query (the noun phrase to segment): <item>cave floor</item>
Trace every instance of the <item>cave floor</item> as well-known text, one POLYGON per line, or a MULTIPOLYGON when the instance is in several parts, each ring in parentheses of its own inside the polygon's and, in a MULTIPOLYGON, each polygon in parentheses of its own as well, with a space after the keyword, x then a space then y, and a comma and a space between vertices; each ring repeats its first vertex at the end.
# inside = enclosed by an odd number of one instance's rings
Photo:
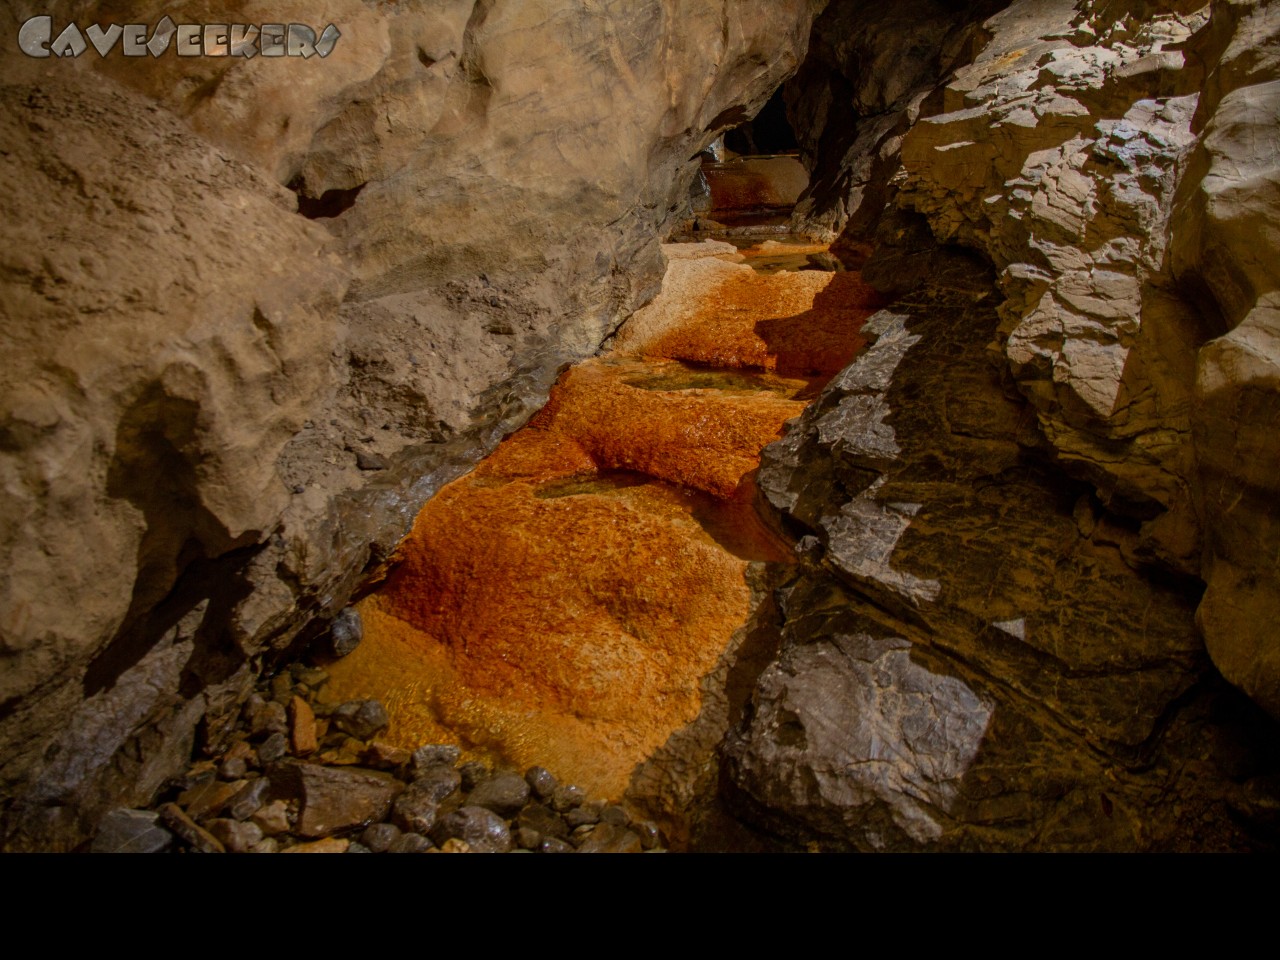
POLYGON ((792 550, 756 513, 754 476, 762 449, 863 346, 857 331, 881 300, 856 274, 800 269, 822 246, 766 241, 698 261, 672 260, 660 324, 637 314, 611 351, 566 371, 542 411, 468 475, 445 488, 422 509, 385 584, 360 604, 366 636, 357 651, 333 666, 325 698, 334 703, 370 696, 384 701, 392 719, 384 739, 409 750, 427 742, 458 742, 468 757, 520 769, 542 764, 595 795, 621 800, 646 761, 699 717, 711 675, 750 617, 753 601, 749 572, 763 564, 791 562, 792 550), (670 283, 680 269, 705 283, 670 283))

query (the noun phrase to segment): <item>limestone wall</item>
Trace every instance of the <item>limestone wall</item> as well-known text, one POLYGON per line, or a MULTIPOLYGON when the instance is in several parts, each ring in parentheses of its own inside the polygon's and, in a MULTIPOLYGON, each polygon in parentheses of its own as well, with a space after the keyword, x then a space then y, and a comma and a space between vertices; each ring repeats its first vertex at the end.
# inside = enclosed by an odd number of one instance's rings
MULTIPOLYGON (((0 780, 12 846, 73 845, 108 803, 144 803, 196 737, 214 743, 259 663, 287 647, 304 625, 337 613, 369 563, 386 556, 425 499, 538 407, 562 363, 589 355, 660 281, 659 236, 696 172, 698 151, 758 108, 801 60, 820 0, 652 0, 622 4, 571 0, 273 3, 186 3, 179 14, 203 22, 336 24, 342 35, 326 58, 126 57, 120 53, 29 59, 17 49, 19 24, 38 14, 86 28, 120 6, 80 2, 10 4, 0 16, 4 204, 0 301, 4 306, 0 467, 5 493, 0 621, 0 780)), ((168 4, 130 3, 129 21, 157 25, 168 4)))

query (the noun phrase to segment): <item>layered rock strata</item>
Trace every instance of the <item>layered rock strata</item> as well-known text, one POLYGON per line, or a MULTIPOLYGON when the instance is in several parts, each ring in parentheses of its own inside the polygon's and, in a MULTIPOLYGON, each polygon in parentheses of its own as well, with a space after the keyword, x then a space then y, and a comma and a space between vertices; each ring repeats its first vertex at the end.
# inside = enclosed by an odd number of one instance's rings
MULTIPOLYGON (((1197 618, 1214 661, 1226 677, 1279 716, 1277 649, 1269 634, 1280 594, 1274 564, 1274 445, 1267 440, 1275 392, 1273 323, 1275 190, 1274 150, 1276 13, 1264 2, 1028 2, 949 14, 933 3, 915 4, 916 26, 895 36, 886 32, 906 10, 864 11, 854 4, 832 4, 817 26, 814 58, 792 82, 793 121, 815 172, 811 196, 798 207, 797 220, 814 233, 844 230, 835 248, 863 253, 874 234, 909 251, 917 222, 935 239, 976 250, 995 267, 1003 302, 990 350, 1031 406, 1061 465, 1093 486, 1107 510, 1140 523, 1138 556, 1208 584, 1197 618), (947 22, 959 26, 948 43, 930 42, 947 22), (809 74, 835 77, 826 87, 804 80, 809 74)), ((879 276, 894 284, 911 275, 909 255, 886 263, 879 276)))
POLYGON ((1066 478, 1034 450, 1035 420, 1029 407, 1004 393, 983 348, 1000 321, 980 264, 957 257, 934 265, 935 281, 872 317, 862 329, 873 344, 836 378, 781 442, 765 449, 759 489, 805 552, 806 564, 779 589, 781 654, 760 674, 746 719, 724 750, 727 798, 738 815, 788 838, 835 850, 1060 850, 1245 849, 1267 844, 1276 757, 1274 724, 1259 715, 1239 725, 1240 697, 1216 679, 1194 625, 1198 584, 1133 570, 1139 531, 1109 515, 1087 486, 1066 478))

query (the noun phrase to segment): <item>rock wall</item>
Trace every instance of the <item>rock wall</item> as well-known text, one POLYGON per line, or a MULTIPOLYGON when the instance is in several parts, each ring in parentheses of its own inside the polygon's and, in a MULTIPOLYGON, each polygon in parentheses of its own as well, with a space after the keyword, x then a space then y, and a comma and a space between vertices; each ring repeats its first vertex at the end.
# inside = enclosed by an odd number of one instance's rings
POLYGON ((756 683, 750 717, 725 745, 725 796, 741 817, 788 838, 844 849, 1243 849, 1273 841, 1280 648, 1269 633, 1280 596, 1275 570, 1276 397, 1274 319, 1276 14, 1263 3, 1020 2, 996 11, 980 5, 913 4, 914 23, 873 46, 851 38, 877 35, 898 15, 834 2, 816 25, 813 53, 789 88, 792 118, 817 174, 795 221, 853 259, 875 247, 863 276, 904 297, 863 328, 875 341, 764 456, 759 485, 780 524, 800 539, 805 568, 779 591, 781 654, 756 683), (1272 714, 1270 718, 1222 683, 1218 672, 1272 714), (950 44, 918 45, 955 24, 950 44))
MULTIPOLYGON (((1276 345, 1271 333, 1276 221, 1274 137, 1277 15, 1264 3, 1054 1, 989 6, 916 4, 913 28, 877 44, 873 58, 861 41, 819 41, 791 87, 796 124, 811 151, 849 143, 837 168, 826 151, 812 196, 796 214, 810 232, 843 231, 836 245, 852 251, 875 235, 906 250, 922 221, 931 239, 976 250, 995 267, 1003 302, 990 351, 1035 411, 1040 429, 1062 467, 1091 484, 1108 510, 1141 523, 1133 560, 1200 577, 1210 585, 1197 617, 1215 662, 1227 677, 1280 716, 1278 648, 1264 636, 1280 596, 1275 570, 1274 468, 1279 447, 1264 436, 1274 415, 1276 345), (820 69, 842 80, 817 91, 802 78, 820 69), (947 44, 921 45, 919 36, 938 37, 947 23, 958 24, 947 44), (906 71, 879 65, 909 63, 906 71)), ((856 4, 832 4, 814 30, 857 37, 883 30, 896 14, 862 12, 856 4)), ((911 275, 902 257, 870 265, 884 277, 911 275)))
MULTIPOLYGON (((1 535, 6 573, 0 599, 0 774, 10 848, 74 847, 108 805, 145 803, 196 741, 215 746, 260 666, 340 610, 362 577, 403 535, 422 502, 539 406, 562 364, 588 355, 657 288, 663 225, 687 194, 700 149, 759 108, 800 61, 822 0, 648 0, 642 3, 476 0, 371 6, 351 0, 273 4, 247 2, 186 4, 181 14, 202 22, 337 24, 343 35, 327 58, 98 57, 30 59, 17 51, 18 25, 37 13, 86 25, 111 19, 117 5, 78 2, 13 4, 1 14, 4 193, 1 296, 6 316, 0 456, 6 499, 1 535)), ((128 22, 158 23, 165 3, 131 3, 128 22)))

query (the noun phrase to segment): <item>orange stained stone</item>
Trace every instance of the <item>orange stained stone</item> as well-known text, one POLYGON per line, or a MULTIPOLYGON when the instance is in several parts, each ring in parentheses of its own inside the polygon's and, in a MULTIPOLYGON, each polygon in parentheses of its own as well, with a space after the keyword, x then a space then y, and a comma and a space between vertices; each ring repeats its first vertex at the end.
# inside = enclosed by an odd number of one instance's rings
POLYGON ((775 371, 784 375, 828 379, 849 363, 865 342, 858 332, 864 320, 885 301, 856 274, 807 270, 769 275, 743 271, 725 279, 708 291, 678 325, 662 334, 642 350, 644 356, 668 358, 721 367, 775 371))
POLYGON ((816 378, 836 373, 858 345, 857 328, 871 310, 865 289, 847 275, 781 273, 756 286, 745 274, 712 294, 710 304, 646 349, 647 358, 613 356, 581 364, 564 374, 543 410, 467 476, 445 487, 422 509, 386 583, 361 605, 366 637, 356 651, 334 665, 324 695, 331 703, 363 696, 383 699, 392 719, 384 740, 409 749, 427 742, 461 742, 467 754, 524 768, 538 763, 595 794, 620 799, 637 767, 700 712, 703 682, 749 614, 748 562, 789 560, 790 552, 755 514, 753 477, 762 447, 778 437, 784 422, 802 412, 816 378), (693 367, 680 360, 714 363, 734 370, 693 367), (844 307, 822 298, 849 295, 844 307))

